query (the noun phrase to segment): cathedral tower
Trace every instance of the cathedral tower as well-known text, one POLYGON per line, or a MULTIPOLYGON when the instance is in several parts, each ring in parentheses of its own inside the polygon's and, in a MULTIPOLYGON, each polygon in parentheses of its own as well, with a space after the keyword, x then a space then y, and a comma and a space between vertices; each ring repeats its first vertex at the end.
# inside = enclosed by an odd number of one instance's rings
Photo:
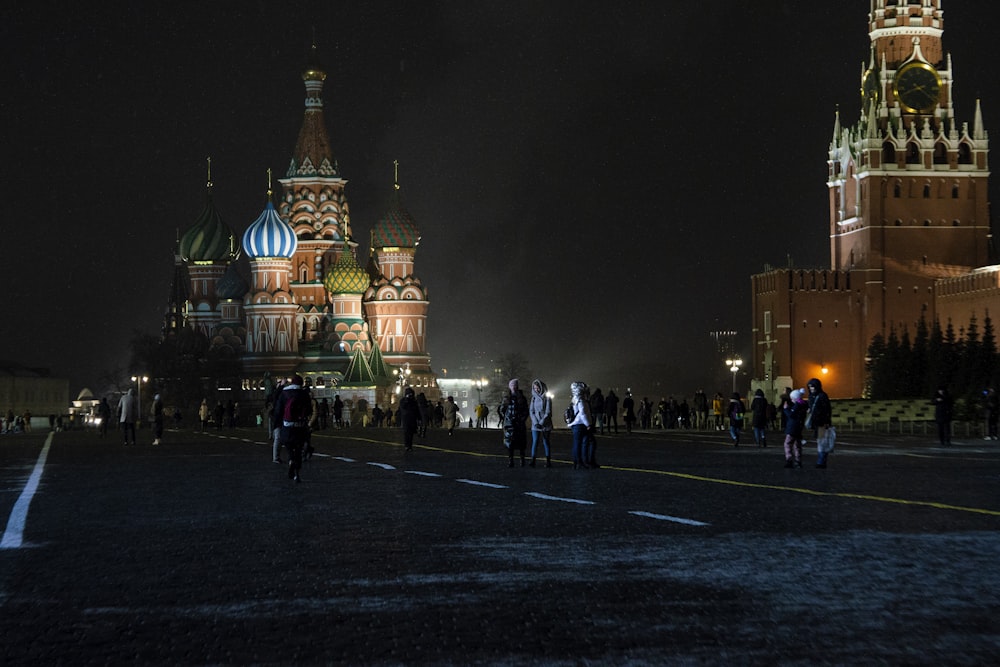
POLYGON ((244 298, 244 311, 246 319, 246 339, 243 360, 244 372, 249 375, 261 375, 266 371, 281 373, 293 372, 299 362, 297 329, 295 320, 298 309, 291 286, 292 260, 296 253, 297 239, 290 226, 279 216, 272 203, 270 188, 265 209, 243 234, 242 245, 251 266, 252 285, 244 298))
POLYGON ((322 95, 326 72, 319 62, 315 43, 311 48, 307 64, 302 76, 306 91, 304 117, 286 177, 279 180, 284 190, 278 212, 295 232, 298 243, 292 262, 292 280, 296 300, 302 310, 298 315, 297 327, 303 341, 314 341, 320 335, 327 299, 323 281, 326 272, 346 246, 348 206, 344 191, 347 181, 340 177, 338 166, 332 155, 324 118, 322 95))

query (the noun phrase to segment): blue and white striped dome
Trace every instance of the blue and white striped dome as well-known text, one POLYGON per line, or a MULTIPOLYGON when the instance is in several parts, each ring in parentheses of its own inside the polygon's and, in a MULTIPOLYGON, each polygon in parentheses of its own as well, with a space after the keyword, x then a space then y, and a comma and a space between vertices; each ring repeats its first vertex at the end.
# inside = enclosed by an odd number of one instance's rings
POLYGON ((297 238, 291 227, 279 217, 272 203, 269 200, 264 210, 258 218, 245 231, 242 238, 242 247, 249 258, 280 257, 292 258, 297 248, 297 238))

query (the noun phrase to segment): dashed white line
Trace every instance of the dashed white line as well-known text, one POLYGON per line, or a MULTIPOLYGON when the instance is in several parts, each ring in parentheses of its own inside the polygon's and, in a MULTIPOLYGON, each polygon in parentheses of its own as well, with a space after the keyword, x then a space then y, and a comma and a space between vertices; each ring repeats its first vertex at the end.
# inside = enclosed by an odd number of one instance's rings
POLYGON ((336 460, 351 463, 355 462, 355 459, 352 459, 347 457, 337 456, 333 456, 335 457, 330 457, 336 460))
POLYGON ((708 526, 711 524, 690 519, 658 514, 642 511, 631 511, 628 513, 638 516, 667 521, 696 526, 708 526))
POLYGON ((510 487, 503 485, 490 483, 467 479, 458 479, 455 481, 462 483, 473 485, 481 486, 489 488, 500 489, 505 489, 510 487))
POLYGON ((374 462, 367 462, 367 465, 373 466, 381 468, 385 470, 396 470, 395 466, 389 464, 374 462))
POLYGON ((593 505, 596 504, 592 501, 578 499, 553 496, 536 492, 525 492, 526 495, 545 500, 551 500, 571 503, 589 505, 593 505))
POLYGON ((441 475, 437 473, 421 471, 413 470, 404 470, 403 472, 406 474, 410 474, 414 475, 430 477, 441 477, 441 475))

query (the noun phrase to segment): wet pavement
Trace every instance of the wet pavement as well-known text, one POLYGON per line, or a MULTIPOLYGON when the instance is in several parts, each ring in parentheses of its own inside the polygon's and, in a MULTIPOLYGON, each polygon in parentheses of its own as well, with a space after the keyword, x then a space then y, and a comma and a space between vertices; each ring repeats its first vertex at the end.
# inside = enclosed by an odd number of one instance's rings
POLYGON ((726 433, 679 431, 622 434, 598 439, 599 470, 574 470, 569 464, 569 432, 554 433, 554 467, 508 467, 498 430, 433 431, 407 454, 396 430, 329 430, 313 435, 316 452, 297 485, 273 462, 262 429, 210 431, 168 431, 163 445, 153 448, 148 430, 139 434, 140 446, 122 447, 116 434, 58 433, 50 441, 43 468, 36 465, 48 439, 45 433, 0 437, 0 521, 7 525, 0 554, 0 662, 7 664, 343 664, 347 665, 990 664, 1000 663, 1000 492, 1000 442, 969 439, 941 449, 928 437, 842 432, 828 469, 816 470, 811 446, 802 469, 785 469, 781 448, 731 447, 726 433), (36 470, 37 492, 26 500, 36 470))

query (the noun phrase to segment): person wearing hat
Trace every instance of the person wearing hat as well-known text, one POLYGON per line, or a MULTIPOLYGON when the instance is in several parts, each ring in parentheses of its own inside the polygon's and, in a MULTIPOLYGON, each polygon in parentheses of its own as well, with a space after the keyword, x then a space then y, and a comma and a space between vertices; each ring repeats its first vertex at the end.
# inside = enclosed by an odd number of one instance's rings
POLYGON ((520 450, 521 468, 526 465, 526 455, 527 435, 525 422, 529 415, 527 400, 524 394, 519 388, 518 379, 510 379, 508 386, 510 390, 505 397, 501 407, 501 412, 503 416, 503 423, 504 445, 508 449, 509 459, 509 467, 514 467, 514 449, 520 450))
POLYGON ((806 401, 803 397, 805 389, 797 389, 790 392, 787 400, 783 402, 784 406, 785 437, 784 444, 785 460, 785 468, 801 468, 802 438, 805 418, 808 407, 806 401))
POLYGON ((280 426, 280 439, 283 446, 287 449, 289 456, 288 478, 299 483, 303 448, 307 439, 312 406, 311 398, 300 375, 295 374, 281 391, 276 402, 275 410, 280 426))

